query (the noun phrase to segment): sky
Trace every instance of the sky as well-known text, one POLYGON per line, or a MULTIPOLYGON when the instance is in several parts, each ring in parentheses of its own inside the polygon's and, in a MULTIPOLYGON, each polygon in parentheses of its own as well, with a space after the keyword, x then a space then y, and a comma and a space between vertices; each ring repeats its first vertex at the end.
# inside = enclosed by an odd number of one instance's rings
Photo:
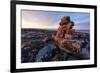
POLYGON ((89 30, 90 28, 90 14, 89 13, 77 12, 61 12, 47 11, 42 11, 28 10, 22 10, 22 14, 21 12, 22 16, 22 28, 26 28, 37 29, 57 29, 59 27, 59 23, 62 17, 65 16, 70 16, 72 22, 73 21, 75 24, 74 29, 83 30, 89 30))

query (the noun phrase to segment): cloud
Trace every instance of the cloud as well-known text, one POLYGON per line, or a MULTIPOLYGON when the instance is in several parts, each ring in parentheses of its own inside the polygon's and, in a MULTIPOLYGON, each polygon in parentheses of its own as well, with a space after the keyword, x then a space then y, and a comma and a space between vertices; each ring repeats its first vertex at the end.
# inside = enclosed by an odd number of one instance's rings
POLYGON ((57 29, 59 25, 59 23, 62 17, 65 16, 70 16, 72 21, 74 21, 76 25, 75 24, 75 29, 89 29, 90 25, 89 27, 90 23, 90 17, 89 13, 85 13, 71 12, 57 12, 45 11, 41 11, 27 10, 22 10, 22 28, 30 28, 45 29, 57 29))

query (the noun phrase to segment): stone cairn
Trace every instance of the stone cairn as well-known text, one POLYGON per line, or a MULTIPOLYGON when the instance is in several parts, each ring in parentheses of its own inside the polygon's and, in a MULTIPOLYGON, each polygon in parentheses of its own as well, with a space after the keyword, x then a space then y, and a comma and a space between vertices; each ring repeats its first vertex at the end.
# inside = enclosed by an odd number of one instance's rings
MULTIPOLYGON (((60 24, 59 22, 59 27, 56 31, 55 35, 52 35, 52 37, 46 37, 44 40, 45 42, 50 40, 54 40, 56 44, 59 48, 64 48, 65 50, 69 50, 75 52, 77 52, 77 54, 80 50, 80 44, 75 40, 74 39, 73 33, 74 34, 75 33, 75 29, 73 29, 74 25, 74 22, 70 20, 70 17, 69 16, 66 16, 62 17, 60 24)), ((78 35, 77 34, 77 36, 78 36, 78 35)))

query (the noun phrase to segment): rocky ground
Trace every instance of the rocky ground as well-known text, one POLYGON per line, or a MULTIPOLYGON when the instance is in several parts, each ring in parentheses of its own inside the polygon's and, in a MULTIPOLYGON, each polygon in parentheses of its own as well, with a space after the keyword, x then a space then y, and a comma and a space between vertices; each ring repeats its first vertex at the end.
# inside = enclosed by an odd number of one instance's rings
POLYGON ((75 40, 79 41, 79 42, 81 45, 81 52, 84 56, 88 56, 84 58, 82 57, 81 59, 76 56, 72 55, 74 54, 66 53, 65 51, 61 50, 53 44, 55 43, 53 42, 44 43, 43 41, 42 41, 45 37, 50 36, 55 32, 52 30, 53 31, 49 30, 51 31, 44 30, 40 30, 26 29, 22 29, 21 36, 22 34, 21 39, 22 39, 21 42, 21 61, 22 63, 26 62, 24 63, 29 62, 37 62, 52 61, 63 61, 67 60, 65 61, 70 60, 80 60, 89 59, 90 49, 90 34, 88 33, 78 32, 74 34, 73 35, 75 40), (78 34, 78 38, 77 36, 78 34))

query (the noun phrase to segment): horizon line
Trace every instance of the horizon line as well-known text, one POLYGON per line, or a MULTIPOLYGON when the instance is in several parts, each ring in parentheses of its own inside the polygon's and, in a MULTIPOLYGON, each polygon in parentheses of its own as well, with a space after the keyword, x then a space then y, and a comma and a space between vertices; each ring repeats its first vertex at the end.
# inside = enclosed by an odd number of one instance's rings
MULTIPOLYGON (((45 28, 47 29, 43 28, 44 29, 38 28, 20 28, 23 29, 35 29, 46 30, 57 30, 55 29, 51 29, 45 28)), ((89 29, 74 29, 77 30, 91 30, 89 29)))

